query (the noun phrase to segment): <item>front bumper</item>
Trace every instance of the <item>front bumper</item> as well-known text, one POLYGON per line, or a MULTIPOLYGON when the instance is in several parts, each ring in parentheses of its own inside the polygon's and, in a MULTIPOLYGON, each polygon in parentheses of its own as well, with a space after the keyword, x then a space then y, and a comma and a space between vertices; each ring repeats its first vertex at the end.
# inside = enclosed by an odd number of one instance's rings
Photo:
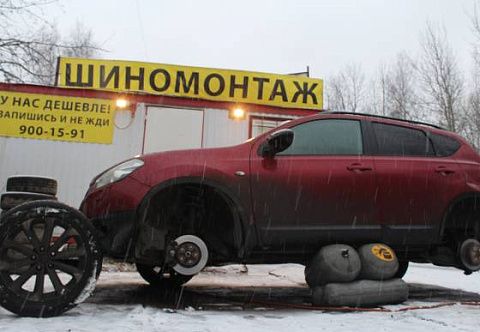
POLYGON ((136 220, 136 211, 125 211, 127 212, 114 213, 98 218, 92 218, 91 221, 94 226, 97 230, 101 245, 105 255, 114 258, 129 260, 133 253, 135 228, 136 220))
POLYGON ((92 222, 95 228, 99 231, 99 235, 105 254, 116 258, 126 258, 130 256, 130 251, 134 246, 134 232, 140 205, 143 199, 150 189, 150 187, 138 181, 131 177, 127 177, 119 181, 97 189, 90 188, 81 204, 80 209, 92 222))

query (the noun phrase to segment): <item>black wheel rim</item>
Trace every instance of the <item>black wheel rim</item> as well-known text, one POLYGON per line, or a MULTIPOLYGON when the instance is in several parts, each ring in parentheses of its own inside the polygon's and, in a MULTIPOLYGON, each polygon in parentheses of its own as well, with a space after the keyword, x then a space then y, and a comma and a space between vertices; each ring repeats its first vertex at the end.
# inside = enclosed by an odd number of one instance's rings
POLYGON ((75 228, 74 224, 67 221, 73 217, 64 211, 45 207, 36 209, 35 211, 17 216, 15 224, 8 228, 6 233, 1 234, 2 240, 0 244, 0 275, 2 287, 11 292, 23 297, 27 301, 44 303, 64 295, 72 291, 84 276, 87 256, 86 245, 81 234, 81 230, 75 228))

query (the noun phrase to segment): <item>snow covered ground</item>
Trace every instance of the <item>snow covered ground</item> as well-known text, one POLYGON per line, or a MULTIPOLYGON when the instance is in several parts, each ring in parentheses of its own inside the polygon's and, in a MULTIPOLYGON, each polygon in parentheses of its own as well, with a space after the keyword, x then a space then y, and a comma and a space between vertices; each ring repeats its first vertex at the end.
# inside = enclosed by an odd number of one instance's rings
POLYGON ((218 331, 226 332, 247 331, 313 331, 326 330, 349 331, 442 331, 478 331, 480 323, 480 306, 465 305, 460 302, 480 302, 480 272, 466 277, 461 271, 429 265, 412 264, 405 277, 410 289, 410 300, 402 305, 386 306, 394 312, 354 312, 346 313, 317 311, 283 306, 279 304, 308 305, 310 293, 304 282, 302 265, 280 265, 238 266, 211 268, 191 280, 181 293, 163 294, 150 289, 134 272, 103 272, 95 293, 87 302, 59 317, 45 319, 19 318, 0 308, 0 332, 59 331, 218 331), (429 306, 447 302, 456 304, 437 308, 405 311, 397 310, 412 306, 429 306))

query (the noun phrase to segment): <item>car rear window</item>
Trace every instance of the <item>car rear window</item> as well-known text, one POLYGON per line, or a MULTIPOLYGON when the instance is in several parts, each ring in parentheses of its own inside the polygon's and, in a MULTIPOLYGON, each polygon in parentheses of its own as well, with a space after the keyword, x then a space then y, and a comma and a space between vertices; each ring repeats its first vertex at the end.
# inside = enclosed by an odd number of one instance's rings
POLYGON ((377 155, 400 156, 433 156, 434 153, 431 142, 423 131, 405 127, 374 122, 372 123, 378 146, 377 155))
POLYGON ((294 140, 291 146, 278 155, 361 155, 363 151, 362 135, 360 122, 356 120, 325 119, 306 122, 291 128, 294 133, 294 140))
POLYGON ((435 151, 435 154, 440 157, 444 157, 452 155, 459 149, 460 145, 458 141, 453 138, 446 136, 438 134, 430 133, 430 138, 433 143, 435 151))

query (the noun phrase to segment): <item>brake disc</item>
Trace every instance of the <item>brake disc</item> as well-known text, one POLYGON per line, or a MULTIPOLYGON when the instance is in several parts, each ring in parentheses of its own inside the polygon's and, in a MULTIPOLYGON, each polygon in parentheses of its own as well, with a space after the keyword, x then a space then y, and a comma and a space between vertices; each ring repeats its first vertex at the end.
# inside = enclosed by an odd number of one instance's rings
POLYGON ((182 275, 194 275, 198 273, 206 266, 208 259, 208 248, 202 239, 194 235, 183 235, 174 240, 175 244, 170 253, 170 258, 174 260, 173 270, 182 275))

